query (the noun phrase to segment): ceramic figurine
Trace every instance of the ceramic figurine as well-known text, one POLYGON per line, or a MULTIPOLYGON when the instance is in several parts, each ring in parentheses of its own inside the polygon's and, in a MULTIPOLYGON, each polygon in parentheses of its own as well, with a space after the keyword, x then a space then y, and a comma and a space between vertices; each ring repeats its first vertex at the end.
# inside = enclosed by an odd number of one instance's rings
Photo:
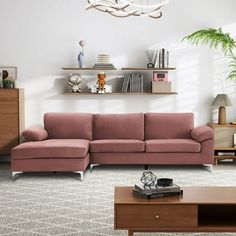
POLYGON ((105 86, 106 82, 105 80, 106 74, 103 72, 99 72, 101 73, 97 74, 98 80, 97 82, 99 91, 97 92, 100 93, 105 93, 105 86))
POLYGON ((80 69, 81 68, 83 68, 84 64, 83 66, 84 60, 84 51, 85 41, 83 40, 82 39, 79 43, 80 47, 81 45, 82 51, 81 50, 78 56, 78 61, 80 69))
POLYGON ((71 86, 72 92, 76 93, 80 93, 81 92, 81 88, 80 85, 82 81, 81 75, 79 74, 74 73, 70 74, 70 75, 68 79, 68 84, 71 86))

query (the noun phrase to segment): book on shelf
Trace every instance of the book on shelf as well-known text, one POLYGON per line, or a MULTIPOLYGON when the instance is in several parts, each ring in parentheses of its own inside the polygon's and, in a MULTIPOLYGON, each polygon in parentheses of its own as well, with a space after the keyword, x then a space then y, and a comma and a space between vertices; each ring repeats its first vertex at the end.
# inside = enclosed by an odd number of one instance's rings
POLYGON ((180 191, 181 190, 180 186, 179 186, 175 184, 172 185, 174 186, 169 186, 163 187, 159 186, 143 187, 145 186, 141 184, 137 184, 134 186, 135 190, 139 191, 140 193, 147 194, 164 193, 180 191))
POLYGON ((169 66, 169 51, 165 50, 167 49, 162 48, 159 52, 159 59, 158 57, 159 61, 159 68, 168 68, 169 66))
POLYGON ((146 194, 142 193, 135 189, 133 189, 133 195, 141 198, 148 199, 154 199, 166 197, 177 196, 179 196, 183 194, 183 190, 181 190, 173 192, 157 193, 150 194, 146 194))
POLYGON ((154 68, 159 68, 159 50, 156 50, 155 53, 154 64, 154 68))
POLYGON ((143 93, 144 92, 143 87, 143 75, 141 75, 140 78, 140 92, 143 93))
POLYGON ((126 74, 124 77, 122 87, 122 92, 141 93, 143 92, 143 75, 141 74, 126 74))
POLYGON ((122 92, 124 92, 124 93, 128 92, 129 85, 130 75, 128 74, 127 73, 124 77, 122 87, 122 92))
POLYGON ((235 156, 235 152, 217 152, 217 155, 220 156, 235 156))

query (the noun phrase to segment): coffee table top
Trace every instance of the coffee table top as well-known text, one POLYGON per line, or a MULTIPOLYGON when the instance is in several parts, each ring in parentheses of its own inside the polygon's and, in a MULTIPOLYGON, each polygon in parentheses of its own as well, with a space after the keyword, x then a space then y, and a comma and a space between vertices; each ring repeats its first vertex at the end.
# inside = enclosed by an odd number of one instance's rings
POLYGON ((178 196, 168 197, 156 199, 152 199, 148 200, 137 197, 132 194, 133 187, 115 187, 115 204, 158 204, 214 204, 236 204, 236 187, 183 187, 183 196, 178 196))

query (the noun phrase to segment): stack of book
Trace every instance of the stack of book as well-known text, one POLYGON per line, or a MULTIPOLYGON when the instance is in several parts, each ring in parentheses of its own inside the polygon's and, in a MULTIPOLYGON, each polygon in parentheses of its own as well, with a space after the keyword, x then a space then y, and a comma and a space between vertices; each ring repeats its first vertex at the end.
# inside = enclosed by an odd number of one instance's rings
POLYGON ((173 184, 172 186, 163 187, 159 186, 145 187, 144 186, 140 184, 139 186, 138 184, 134 186, 133 193, 135 196, 140 197, 146 199, 152 199, 166 197, 175 196, 179 196, 183 194, 183 190, 177 185, 173 184))
POLYGON ((143 93, 143 75, 141 74, 126 74, 124 77, 122 87, 122 92, 141 93, 143 93))
POLYGON ((113 64, 111 63, 95 63, 93 67, 93 69, 105 69, 114 70, 115 68, 113 64))
POLYGON ((93 68, 96 69, 108 69, 112 70, 116 68, 114 66, 110 61, 110 55, 108 54, 98 54, 97 59, 97 63, 94 64, 93 68))

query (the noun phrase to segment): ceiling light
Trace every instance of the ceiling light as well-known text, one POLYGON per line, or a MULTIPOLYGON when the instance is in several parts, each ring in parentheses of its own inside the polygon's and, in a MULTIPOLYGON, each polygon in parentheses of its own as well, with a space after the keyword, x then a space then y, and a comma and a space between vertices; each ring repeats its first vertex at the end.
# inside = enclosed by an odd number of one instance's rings
POLYGON ((170 1, 168 0, 87 0, 89 4, 86 8, 86 10, 93 9, 95 9, 99 11, 104 12, 116 17, 121 17, 121 18, 125 17, 134 16, 143 16, 150 17, 156 19, 160 18, 162 16, 162 12, 160 11, 161 7, 168 3, 170 1))

